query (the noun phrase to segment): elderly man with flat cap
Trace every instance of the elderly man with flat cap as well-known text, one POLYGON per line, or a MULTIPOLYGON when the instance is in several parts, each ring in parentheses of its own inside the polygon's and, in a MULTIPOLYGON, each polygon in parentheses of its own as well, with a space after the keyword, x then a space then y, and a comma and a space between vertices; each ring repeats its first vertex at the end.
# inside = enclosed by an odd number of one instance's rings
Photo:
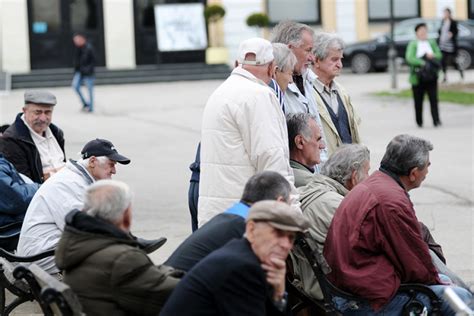
MULTIPOLYGON (((42 185, 33 198, 27 210, 20 235, 18 246, 18 254, 22 256, 31 256, 56 247, 65 226, 65 216, 73 209, 82 209, 85 193, 88 187, 96 181, 104 179, 111 179, 116 172, 116 163, 127 165, 131 160, 120 154, 110 141, 103 139, 95 139, 87 143, 81 151, 82 159, 75 161, 71 159, 67 162, 64 168, 42 185)), ((55 265, 53 256, 35 263, 51 274, 59 273, 59 269, 55 265)))
POLYGON ((19 172, 27 176, 37 183, 42 183, 52 175, 64 167, 66 159, 65 159, 63 131, 55 125, 51 123, 53 111, 57 102, 55 96, 49 92, 45 91, 40 91, 30 90, 25 92, 23 112, 18 114, 14 123, 4 132, 0 142, 0 152, 4 155, 6 159, 12 163, 19 172))
POLYGON ((308 223, 301 213, 295 211, 285 203, 277 201, 261 201, 254 204, 251 208, 246 221, 245 236, 240 239, 234 239, 199 262, 194 268, 190 270, 174 290, 161 312, 161 316, 176 315, 258 315, 286 313, 285 273, 286 273, 285 261, 292 247, 296 232, 307 230, 308 223))

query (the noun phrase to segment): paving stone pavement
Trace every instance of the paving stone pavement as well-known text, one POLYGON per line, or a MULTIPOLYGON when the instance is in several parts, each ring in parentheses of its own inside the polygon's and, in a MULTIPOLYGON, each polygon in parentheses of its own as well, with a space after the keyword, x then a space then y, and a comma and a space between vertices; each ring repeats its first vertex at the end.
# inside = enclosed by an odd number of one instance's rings
MULTIPOLYGON (((194 81, 151 84, 96 86, 96 112, 92 114, 80 112, 80 103, 71 88, 54 88, 46 89, 56 94, 58 101, 52 120, 65 131, 67 157, 76 159, 83 145, 91 139, 99 137, 111 140, 121 153, 131 158, 132 162, 128 167, 119 165, 115 178, 129 183, 135 192, 133 232, 145 238, 168 237, 168 242, 151 256, 155 263, 162 263, 191 231, 190 218, 187 203, 187 192, 190 174, 188 166, 193 161, 197 144, 200 138, 201 115, 207 98, 222 81, 194 81)), ((343 73, 339 79, 351 96, 362 119, 361 134, 364 142, 371 150, 371 171, 376 170, 388 142, 397 134, 407 133, 427 138, 433 142, 430 172, 421 188, 410 192, 418 217, 427 224, 436 240, 442 245, 450 268, 461 275, 466 281, 474 281, 474 111, 474 106, 463 106, 444 103, 440 104, 442 128, 432 128, 427 100, 424 108, 425 128, 419 129, 415 124, 412 100, 372 96, 373 91, 389 90, 390 80, 388 73, 360 75, 343 73)), ((0 124, 12 122, 16 113, 20 111, 23 101, 23 90, 15 90, 6 95, 0 95, 0 124)), ((40 312, 29 303, 14 315, 30 315, 40 312)), ((398 80, 400 88, 409 88, 406 73, 401 73, 398 80)), ((474 82, 474 69, 466 72, 466 82, 474 82)), ((453 72, 449 79, 458 80, 457 73, 453 72)))

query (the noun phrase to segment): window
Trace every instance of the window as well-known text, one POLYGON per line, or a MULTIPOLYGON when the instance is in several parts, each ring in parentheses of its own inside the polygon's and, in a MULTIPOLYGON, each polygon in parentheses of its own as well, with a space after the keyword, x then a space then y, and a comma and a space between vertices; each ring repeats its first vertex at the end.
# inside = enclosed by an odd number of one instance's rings
POLYGON ((268 15, 270 20, 270 24, 276 24, 283 20, 290 20, 297 21, 302 23, 311 24, 320 24, 320 0, 292 0, 289 6, 287 0, 267 0, 268 15))
POLYGON ((33 1, 32 6, 32 32, 35 34, 48 33, 55 32, 59 32, 61 27, 60 15, 60 11, 59 0, 47 0, 43 1, 33 1))
POLYGON ((97 0, 89 0, 85 1, 83 0, 79 1, 71 1, 70 4, 71 28, 73 32, 82 32, 88 30, 97 30, 98 24, 98 5, 97 0))
MULTIPOLYGON (((419 0, 393 0, 394 10, 394 16, 396 20, 401 20, 420 16, 420 9, 419 0)), ((390 0, 369 0, 368 5, 369 17, 369 21, 385 21, 390 19, 390 0)))

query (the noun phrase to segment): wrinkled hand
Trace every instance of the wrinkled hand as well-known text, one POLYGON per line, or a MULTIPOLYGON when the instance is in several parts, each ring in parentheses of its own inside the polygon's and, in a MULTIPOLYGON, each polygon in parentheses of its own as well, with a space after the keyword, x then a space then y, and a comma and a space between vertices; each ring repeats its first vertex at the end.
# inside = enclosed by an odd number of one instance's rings
POLYGON ((277 258, 270 258, 270 262, 264 263, 260 266, 266 271, 266 279, 269 284, 274 288, 274 293, 273 298, 275 301, 280 300, 283 296, 285 292, 285 284, 286 268, 286 264, 284 260, 277 258))

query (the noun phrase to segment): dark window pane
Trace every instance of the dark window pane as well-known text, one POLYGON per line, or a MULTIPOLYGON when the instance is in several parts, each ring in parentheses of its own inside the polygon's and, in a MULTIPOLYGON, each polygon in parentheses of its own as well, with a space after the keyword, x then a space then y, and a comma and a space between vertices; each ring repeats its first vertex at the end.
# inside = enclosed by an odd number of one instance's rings
POLYGON ((268 0, 268 14, 271 22, 276 23, 283 20, 290 20, 306 22, 313 23, 320 23, 319 0, 292 0, 289 6, 287 0, 268 0))
POLYGON ((136 8, 137 12, 136 17, 138 21, 137 25, 141 26, 143 28, 147 28, 154 29, 155 25, 154 6, 158 4, 163 4, 168 1, 162 0, 136 0, 136 8))
POLYGON ((70 2, 70 7, 71 27, 73 32, 77 32, 89 30, 96 30, 98 25, 97 17, 98 5, 98 0, 74 0, 70 2))
POLYGON ((60 29, 60 0, 35 0, 31 2, 33 7, 32 10, 32 33, 41 33, 58 32, 60 29))
MULTIPOLYGON (((419 2, 412 0, 398 0, 394 2, 394 14, 395 18, 399 19, 417 17, 419 16, 419 2)), ((369 12, 369 20, 385 19, 389 19, 390 15, 390 0, 369 0, 368 6, 369 12)))

